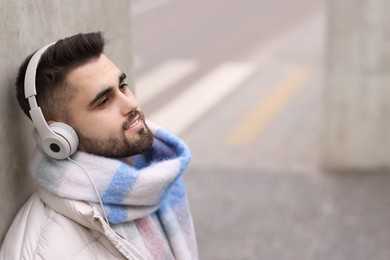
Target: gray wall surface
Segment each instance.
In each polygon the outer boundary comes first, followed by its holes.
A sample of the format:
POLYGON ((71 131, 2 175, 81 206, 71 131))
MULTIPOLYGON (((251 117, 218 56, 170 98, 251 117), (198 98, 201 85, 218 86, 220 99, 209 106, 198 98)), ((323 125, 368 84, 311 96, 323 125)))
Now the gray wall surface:
POLYGON ((28 160, 35 145, 32 139, 32 124, 19 108, 16 101, 14 84, 18 67, 27 56, 37 49, 50 42, 82 32, 103 31, 107 41, 106 48, 106 53, 129 77, 132 82, 130 1, 126 0, 117 0, 113 1, 103 0, 39 0, 35 1, 21 0, 0 0, 0 93, 0 147, 0 245, 11 222, 17 211, 30 195, 34 188, 34 182, 30 177, 27 169, 28 160))
POLYGON ((326 78, 324 140, 324 166, 330 169, 368 171, 389 171, 390 167, 390 46, 390 17, 387 13, 390 8, 390 2, 386 0, 330 0, 328 4, 329 8, 329 36, 327 57, 328 61, 328 68, 326 78))

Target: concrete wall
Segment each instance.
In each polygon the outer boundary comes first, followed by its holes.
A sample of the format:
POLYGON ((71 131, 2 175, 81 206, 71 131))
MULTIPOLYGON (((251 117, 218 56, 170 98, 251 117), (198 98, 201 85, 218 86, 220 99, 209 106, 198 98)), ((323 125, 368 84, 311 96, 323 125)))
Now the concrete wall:
POLYGON ((130 1, 126 0, 104 1, 106 0, 38 0, 34 1, 22 0, 0 0, 0 106, 0 147, 0 245, 3 240, 6 231, 17 211, 34 189, 34 184, 27 171, 27 163, 34 145, 32 138, 32 124, 24 115, 18 107, 15 96, 14 84, 17 69, 26 56, 45 44, 81 32, 87 32, 100 30, 104 32, 107 40, 106 53, 116 64, 132 78, 130 22, 130 1))
POLYGON ((328 69, 326 77, 325 102, 324 148, 324 167, 341 170, 380 171, 390 169, 390 36, 390 17, 387 13, 390 8, 390 1, 384 0, 329 0, 329 36, 327 57, 328 61, 328 69))

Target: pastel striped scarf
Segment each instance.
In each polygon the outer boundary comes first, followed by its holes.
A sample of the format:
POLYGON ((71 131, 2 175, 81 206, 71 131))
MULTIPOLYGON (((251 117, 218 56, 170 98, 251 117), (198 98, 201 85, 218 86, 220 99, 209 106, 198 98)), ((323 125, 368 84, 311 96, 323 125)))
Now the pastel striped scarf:
MULTIPOLYGON (((151 151, 133 157, 133 164, 129 165, 123 161, 93 155, 78 151, 71 157, 86 169, 94 181, 103 203, 111 226, 114 230, 136 246, 149 259, 197 259, 197 251, 193 226, 183 181, 181 177, 189 162, 191 157, 189 149, 182 140, 166 130, 148 121, 148 125, 155 137, 151 151)), ((31 171, 40 186, 61 197, 77 200, 83 200, 102 211, 95 191, 86 173, 76 164, 67 160, 52 160, 44 155, 38 148, 31 163, 31 171)))

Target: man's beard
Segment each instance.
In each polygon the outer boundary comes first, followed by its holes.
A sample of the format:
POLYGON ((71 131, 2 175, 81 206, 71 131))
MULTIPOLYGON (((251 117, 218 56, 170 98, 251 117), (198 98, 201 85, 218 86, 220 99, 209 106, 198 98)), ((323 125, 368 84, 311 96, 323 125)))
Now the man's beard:
POLYGON ((153 135, 150 130, 146 125, 143 113, 139 111, 134 111, 129 117, 127 121, 123 125, 122 133, 120 137, 109 137, 105 139, 101 139, 91 138, 84 136, 78 131, 80 142, 80 146, 82 146, 84 151, 88 153, 106 157, 116 158, 120 158, 132 156, 138 154, 145 152, 151 148, 153 140, 153 135), (139 116, 139 120, 143 122, 145 126, 137 133, 130 138, 126 136, 124 131, 125 125, 137 116, 139 116))

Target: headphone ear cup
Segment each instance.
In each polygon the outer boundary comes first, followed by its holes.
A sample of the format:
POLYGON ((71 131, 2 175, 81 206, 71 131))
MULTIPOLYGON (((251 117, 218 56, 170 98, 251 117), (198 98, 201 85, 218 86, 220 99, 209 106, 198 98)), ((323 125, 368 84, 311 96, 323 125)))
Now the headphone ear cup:
POLYGON ((51 124, 50 123, 49 127, 58 137, 59 138, 63 138, 69 146, 69 149, 65 149, 69 151, 70 152, 66 152, 65 157, 64 159, 76 152, 79 143, 79 139, 77 134, 75 130, 70 126, 64 123, 60 122, 56 122, 51 124))

